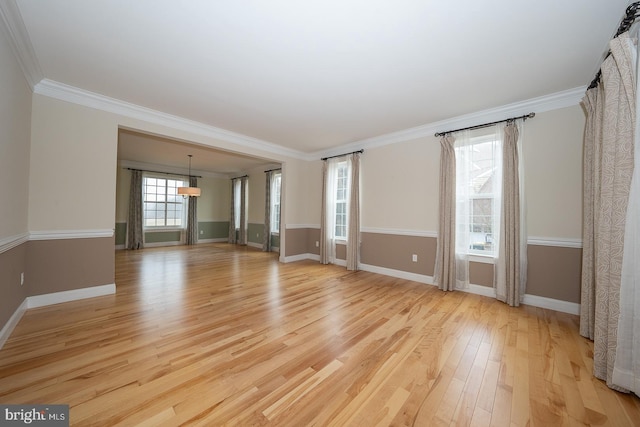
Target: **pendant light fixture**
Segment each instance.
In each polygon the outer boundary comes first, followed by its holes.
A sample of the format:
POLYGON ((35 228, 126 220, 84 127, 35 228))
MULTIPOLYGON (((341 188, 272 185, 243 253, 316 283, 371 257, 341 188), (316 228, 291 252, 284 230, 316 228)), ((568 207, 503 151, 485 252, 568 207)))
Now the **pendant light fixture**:
MULTIPOLYGON (((187 186, 189 187, 179 187, 177 190, 179 195, 183 195, 185 198, 188 197, 199 197, 201 194, 201 189, 197 187, 193 187, 187 186)), ((188 154, 189 160, 189 180, 191 177, 191 161, 192 155, 188 154)))

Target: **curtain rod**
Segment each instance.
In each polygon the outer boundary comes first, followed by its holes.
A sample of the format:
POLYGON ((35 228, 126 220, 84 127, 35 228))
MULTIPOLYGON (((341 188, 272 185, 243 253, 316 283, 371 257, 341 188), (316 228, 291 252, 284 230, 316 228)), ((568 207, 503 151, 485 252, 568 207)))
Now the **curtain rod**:
MULTIPOLYGON (((629 30, 634 23, 637 18, 640 17, 639 8, 640 10, 640 2, 635 2, 628 6, 625 12, 625 16, 622 20, 620 24, 616 33, 613 38, 614 39, 623 33, 629 30)), ((597 86, 600 80, 601 76, 601 70, 598 71, 588 87, 589 90, 597 86)), ((605 60, 611 55, 611 51, 609 49, 605 56, 605 60)))
POLYGON ((526 115, 506 119, 478 125, 457 129, 443 132, 439 132, 435 133, 436 137, 460 131, 477 129, 491 126, 498 123, 515 121, 516 120, 521 119, 525 120, 529 118, 535 118, 535 113, 533 112, 526 115))
POLYGON ((248 178, 249 176, 250 175, 245 175, 243 176, 231 178, 232 181, 238 179, 244 178, 248 178))
POLYGON ((329 159, 334 158, 345 156, 351 154, 359 153, 363 153, 364 151, 362 148, 361 150, 355 151, 348 153, 337 155, 321 158, 322 161, 325 161, 329 159))
POLYGON ((159 171, 147 170, 132 168, 127 168, 122 168, 124 169, 133 171, 137 171, 162 174, 177 176, 187 177, 202 178, 202 176, 192 175, 182 174, 178 173, 174 173, 159 171))
POLYGON ((269 172, 281 170, 281 168, 274 168, 276 169, 272 169, 264 171, 264 173, 268 173, 269 172))

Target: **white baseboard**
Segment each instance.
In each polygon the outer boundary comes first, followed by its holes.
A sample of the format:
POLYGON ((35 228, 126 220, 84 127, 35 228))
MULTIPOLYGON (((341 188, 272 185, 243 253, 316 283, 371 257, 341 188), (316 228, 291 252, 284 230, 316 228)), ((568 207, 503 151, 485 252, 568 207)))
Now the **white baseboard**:
POLYGON ((26 299, 28 309, 46 306, 61 303, 107 295, 116 294, 116 284, 106 284, 108 285, 103 285, 79 289, 32 296, 26 299))
MULTIPOLYGON (((580 304, 535 295, 525 294, 523 300, 523 304, 570 314, 579 315, 580 311, 580 304)), ((361 270, 389 276, 414 281, 431 285, 434 285, 432 276, 418 274, 366 264, 359 264, 361 270)), ((460 291, 493 298, 496 296, 494 288, 475 284, 470 284, 468 289, 460 289, 460 291)))
POLYGON ((0 350, 2 348, 9 337, 25 312, 29 309, 89 298, 114 294, 116 293, 116 288, 115 284, 109 284, 85 288, 27 297, 16 310, 4 326, 0 332, 0 350))
POLYGON ((375 273, 389 276, 422 283, 433 285, 433 278, 430 276, 414 273, 382 267, 360 263, 359 267, 361 270, 375 273))
POLYGON ((221 238, 203 239, 199 239, 197 243, 199 244, 202 243, 224 243, 228 242, 228 238, 224 237, 226 238, 221 238))
POLYGON ((26 298, 9 319, 0 332, 0 350, 2 348, 9 337, 19 322, 23 315, 27 309, 27 300, 26 298))
POLYGON ((255 248, 262 249, 263 245, 260 243, 249 242, 248 241, 247 246, 255 248))
POLYGON ((306 254, 301 254, 290 256, 282 257, 281 255, 280 260, 281 262, 286 263, 295 262, 305 260, 309 260, 320 261, 320 256, 315 254, 305 253, 306 254))

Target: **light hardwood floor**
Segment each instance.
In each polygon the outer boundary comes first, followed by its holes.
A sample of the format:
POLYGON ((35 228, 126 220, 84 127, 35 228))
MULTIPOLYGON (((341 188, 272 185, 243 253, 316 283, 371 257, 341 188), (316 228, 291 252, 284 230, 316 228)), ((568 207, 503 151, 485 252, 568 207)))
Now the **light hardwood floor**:
POLYGON ((639 397, 614 392, 592 377, 592 343, 578 335, 578 317, 532 307, 511 308, 492 299, 460 292, 444 293, 429 285, 305 261, 289 264, 278 264, 275 254, 223 244, 191 246, 116 252, 116 295, 56 305, 27 311, 0 353, 0 403, 69 403, 72 425, 139 426, 165 425, 384 426, 388 425, 415 426, 466 425, 485 426, 640 425, 639 397))

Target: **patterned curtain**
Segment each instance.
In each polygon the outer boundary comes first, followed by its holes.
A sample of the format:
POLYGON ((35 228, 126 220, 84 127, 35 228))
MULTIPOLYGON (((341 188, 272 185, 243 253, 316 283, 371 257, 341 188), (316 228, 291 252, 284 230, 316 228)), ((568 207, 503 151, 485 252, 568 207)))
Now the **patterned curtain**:
MULTIPOLYGON (((198 240, 198 229, 197 206, 197 197, 193 197, 189 196, 187 201, 188 205, 188 216, 187 220, 186 241, 186 245, 192 245, 197 244, 198 240)), ((189 177, 189 187, 197 187, 197 178, 193 177, 189 177)))
POLYGON ((228 239, 228 243, 234 244, 237 242, 236 235, 235 212, 235 187, 237 179, 231 179, 231 190, 230 211, 229 230, 228 239))
POLYGON ((439 189, 439 219, 437 245, 434 273, 434 284, 444 291, 453 291, 456 286, 456 265, 455 252, 456 240, 455 236, 456 220, 456 163, 454 146, 455 138, 450 135, 443 135, 440 141, 441 147, 439 189))
POLYGON ((127 226, 127 249, 140 249, 144 247, 143 240, 143 207, 142 184, 143 177, 142 175, 142 171, 136 170, 131 170, 131 177, 128 221, 127 226))
POLYGON ((600 85, 588 90, 582 102, 587 113, 584 146, 584 207, 582 281, 580 333, 594 340, 594 375, 598 378, 605 380, 609 387, 619 390, 626 390, 614 382, 612 376, 617 353, 620 300, 626 218, 631 180, 634 168, 634 131, 636 120, 636 97, 635 54, 632 50, 633 43, 626 33, 610 41, 611 54, 601 66, 602 78, 600 85))
POLYGON ((360 153, 353 153, 348 156, 349 169, 350 173, 349 186, 348 218, 347 227, 348 232, 346 254, 346 266, 347 270, 357 271, 358 267, 360 254, 360 192, 359 188, 360 180, 359 174, 360 168, 360 153))
POLYGON ((275 171, 266 171, 265 174, 265 211, 264 222, 263 241, 262 250, 267 252, 271 251, 271 191, 272 179, 275 171))

